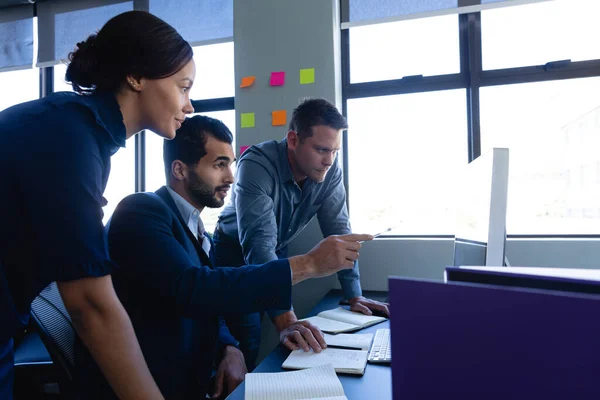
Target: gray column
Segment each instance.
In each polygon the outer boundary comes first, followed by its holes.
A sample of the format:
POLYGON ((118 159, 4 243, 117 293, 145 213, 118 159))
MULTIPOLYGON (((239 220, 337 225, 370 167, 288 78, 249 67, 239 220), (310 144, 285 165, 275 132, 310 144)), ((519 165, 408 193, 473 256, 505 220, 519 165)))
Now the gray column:
MULTIPOLYGON (((300 100, 306 97, 322 97, 335 104, 341 110, 340 30, 338 0, 234 0, 235 77, 236 81, 235 104, 236 110, 236 155, 241 147, 269 140, 281 140, 287 133, 291 113, 300 100), (287 110, 286 126, 272 126, 271 113, 276 110, 287 110), (300 84, 300 69, 315 68, 315 80, 314 84, 300 84), (285 84, 281 86, 269 86, 270 74, 278 71, 286 71, 285 84), (255 128, 241 128, 241 113, 255 113, 255 128), (246 88, 239 88, 244 76, 257 76, 253 86, 246 88)), ((293 289, 293 304, 299 318, 303 318, 338 281, 335 277, 305 281, 293 289)), ((316 244, 316 238, 323 238, 314 220, 290 246, 290 255, 307 252, 316 244)), ((259 361, 278 343, 278 336, 266 317, 263 323, 263 336, 259 361)))

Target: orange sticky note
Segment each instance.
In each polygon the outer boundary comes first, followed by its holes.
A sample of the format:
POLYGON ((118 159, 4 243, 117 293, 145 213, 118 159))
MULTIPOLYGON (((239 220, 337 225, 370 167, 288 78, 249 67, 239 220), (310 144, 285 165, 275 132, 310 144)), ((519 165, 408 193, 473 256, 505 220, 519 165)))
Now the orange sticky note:
POLYGON ((252 86, 255 81, 256 77, 254 76, 245 76, 247 77, 243 77, 242 80, 240 87, 243 88, 249 87, 252 86))
POLYGON ((277 110, 272 112, 272 126, 278 126, 285 125, 287 117, 286 116, 286 110, 277 110))

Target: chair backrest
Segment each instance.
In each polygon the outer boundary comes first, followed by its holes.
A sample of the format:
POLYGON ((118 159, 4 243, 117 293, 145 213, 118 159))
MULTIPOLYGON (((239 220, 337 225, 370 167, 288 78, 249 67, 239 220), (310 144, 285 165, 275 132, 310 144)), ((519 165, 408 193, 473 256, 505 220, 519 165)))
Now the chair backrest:
POLYGON ((64 305, 57 286, 55 282, 51 282, 33 301, 31 307, 32 322, 36 325, 40 336, 58 369, 64 372, 64 381, 61 386, 61 393, 64 391, 71 391, 71 383, 73 379, 74 359, 74 343, 76 334, 71 322, 71 318, 64 305))

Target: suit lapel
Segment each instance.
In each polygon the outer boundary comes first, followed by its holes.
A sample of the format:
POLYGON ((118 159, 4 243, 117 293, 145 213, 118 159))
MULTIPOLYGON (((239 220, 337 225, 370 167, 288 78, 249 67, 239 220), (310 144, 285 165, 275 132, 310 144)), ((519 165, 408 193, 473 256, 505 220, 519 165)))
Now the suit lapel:
MULTIPOLYGON (((210 258, 206 254, 202 248, 201 244, 196 238, 187 225, 177 207, 170 194, 165 186, 163 186, 155 192, 172 210, 177 216, 179 221, 186 233, 188 237, 193 244, 195 249, 203 264, 204 265, 211 267, 214 265, 212 261, 212 255, 210 258)), ((210 253, 213 254, 212 247, 212 239, 211 241, 211 249, 210 253)))
POLYGON ((209 253, 209 257, 211 262, 211 265, 216 265, 215 255, 214 248, 214 243, 212 239, 209 235, 206 235, 206 237, 209 241, 211 245, 209 253))

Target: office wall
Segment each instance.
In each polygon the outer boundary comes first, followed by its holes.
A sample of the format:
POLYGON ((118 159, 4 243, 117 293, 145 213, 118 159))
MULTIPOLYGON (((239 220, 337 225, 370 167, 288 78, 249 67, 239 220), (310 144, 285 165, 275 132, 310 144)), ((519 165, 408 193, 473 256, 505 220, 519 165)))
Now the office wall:
MULTIPOLYGON (((287 132, 287 126, 271 126, 271 111, 286 109, 288 124, 293 109, 303 97, 323 97, 336 104, 341 109, 339 18, 338 0, 234 0, 235 77, 236 81, 235 101, 236 105, 236 143, 238 147, 257 143, 268 140, 281 140, 287 132), (300 85, 300 69, 315 68, 315 84, 300 85), (285 85, 274 87, 269 86, 269 78, 272 71, 286 71, 285 85), (255 113, 255 128, 242 128, 240 113, 255 113), (243 76, 256 76, 256 82, 250 88, 239 88, 243 76)), ((335 279, 328 278, 297 285, 293 291, 293 303, 298 315, 303 317, 330 290, 335 279)), ((312 224, 289 249, 292 254, 303 252, 315 244, 315 237, 322 238, 317 226, 312 224)), ((262 324, 266 331, 263 336, 262 356, 278 343, 278 337, 270 322, 262 324)))
MULTIPOLYGON (((443 280, 444 267, 453 263, 453 240, 445 239, 387 239, 383 238, 364 245, 361 251, 360 261, 361 265, 361 282, 364 289, 375 290, 387 290, 387 277, 391 275, 415 277, 443 280)), ((507 241, 506 254, 511 265, 516 266, 560 267, 583 268, 600 268, 600 240, 580 240, 551 239, 545 240, 512 239, 507 241)))

